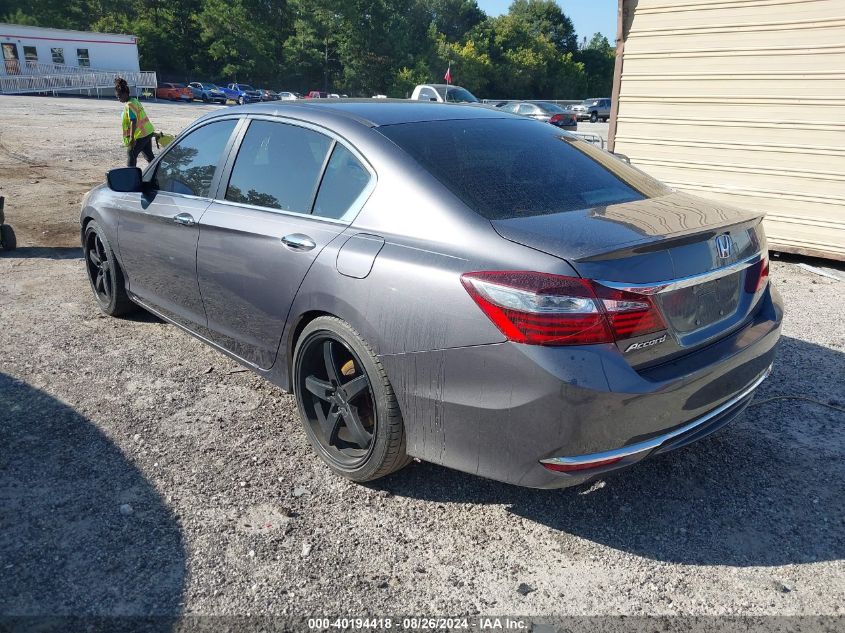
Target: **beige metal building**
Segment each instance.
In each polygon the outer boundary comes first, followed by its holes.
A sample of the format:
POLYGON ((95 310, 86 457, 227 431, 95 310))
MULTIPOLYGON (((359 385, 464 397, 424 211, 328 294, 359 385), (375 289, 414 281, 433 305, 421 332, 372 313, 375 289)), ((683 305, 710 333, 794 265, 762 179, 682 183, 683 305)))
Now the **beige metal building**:
POLYGON ((845 260, 845 0, 620 0, 616 68, 609 140, 611 150, 629 156, 633 164, 678 189, 718 201, 766 212, 766 226, 771 249, 845 260))

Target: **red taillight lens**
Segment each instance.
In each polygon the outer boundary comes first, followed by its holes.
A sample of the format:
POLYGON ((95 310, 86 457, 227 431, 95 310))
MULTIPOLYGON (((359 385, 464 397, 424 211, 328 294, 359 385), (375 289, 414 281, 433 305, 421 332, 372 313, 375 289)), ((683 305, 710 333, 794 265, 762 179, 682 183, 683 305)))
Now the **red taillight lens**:
POLYGON ((554 114, 550 119, 550 123, 555 123, 563 119, 563 115, 559 114, 554 114))
POLYGON ((469 272, 461 277, 462 284, 488 317, 513 342, 540 345, 575 345, 604 343, 665 329, 662 318, 650 298, 632 293, 608 289, 583 279, 536 272, 512 271, 469 272))
POLYGON ((665 323, 651 298, 647 296, 625 291, 610 289, 597 284, 593 284, 597 296, 601 301, 612 330, 617 340, 648 334, 666 329, 665 323))
POLYGON ((472 297, 490 319, 511 341, 528 344, 549 345, 560 345, 610 342, 612 338, 589 283, 581 279, 534 272, 512 271, 471 272, 462 276, 462 283, 472 297))
POLYGON ((769 274, 769 262, 768 257, 764 257, 761 261, 748 268, 746 272, 745 283, 745 290, 749 293, 755 293, 764 288, 768 280, 769 274))

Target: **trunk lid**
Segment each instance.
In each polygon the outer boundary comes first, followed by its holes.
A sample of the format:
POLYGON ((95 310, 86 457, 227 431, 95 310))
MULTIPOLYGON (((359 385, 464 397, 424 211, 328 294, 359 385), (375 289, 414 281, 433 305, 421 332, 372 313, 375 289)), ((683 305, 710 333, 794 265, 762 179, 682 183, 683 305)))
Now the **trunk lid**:
POLYGON ((767 254, 761 215, 710 202, 685 194, 674 192, 665 196, 564 213, 491 221, 495 229, 503 238, 566 259, 582 277, 606 283, 610 287, 649 295, 660 310, 668 332, 630 338, 617 343, 621 351, 634 367, 647 366, 671 359, 716 340, 743 325, 756 307, 762 291, 746 292, 746 279, 762 266, 758 261, 767 254))

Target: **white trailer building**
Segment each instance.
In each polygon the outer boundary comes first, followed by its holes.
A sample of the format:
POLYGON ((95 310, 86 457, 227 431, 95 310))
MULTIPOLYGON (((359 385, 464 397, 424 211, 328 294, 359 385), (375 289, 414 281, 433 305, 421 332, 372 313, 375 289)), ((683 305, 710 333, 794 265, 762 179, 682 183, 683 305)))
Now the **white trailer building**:
POLYGON ((112 87, 114 75, 123 76, 132 87, 156 89, 155 73, 140 72, 137 38, 131 35, 76 31, 0 23, 0 47, 3 59, 0 68, 0 93, 75 92, 112 87))
POLYGON ((609 140, 609 149, 627 155, 632 163, 676 188, 716 200, 767 213, 765 223, 771 249, 845 260, 845 0, 619 0, 617 55, 609 140))

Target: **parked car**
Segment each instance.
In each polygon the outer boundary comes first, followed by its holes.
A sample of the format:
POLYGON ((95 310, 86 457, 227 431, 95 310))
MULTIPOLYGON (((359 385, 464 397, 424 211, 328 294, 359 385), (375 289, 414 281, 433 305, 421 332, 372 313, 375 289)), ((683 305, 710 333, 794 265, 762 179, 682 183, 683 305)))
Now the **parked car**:
POLYGON ((547 124, 493 109, 392 101, 314 102, 250 105, 237 112, 210 112, 192 124, 142 172, 136 168, 116 169, 82 200, 81 229, 84 260, 95 300, 106 314, 118 316, 140 306, 189 332, 295 396, 303 429, 315 451, 335 472, 358 482, 378 478, 405 466, 413 457, 521 486, 553 488, 585 482, 704 437, 738 416, 770 371, 780 333, 783 304, 770 283, 762 212, 747 212, 673 190, 596 147, 547 124))
POLYGON ((576 115, 579 120, 588 120, 594 123, 600 120, 605 122, 610 118, 611 100, 606 98, 594 98, 585 100, 580 104, 571 105, 571 109, 576 115))
POLYGON ((577 117, 575 113, 566 110, 554 103, 544 102, 512 101, 499 106, 501 110, 543 121, 564 129, 572 131, 577 129, 577 117))
POLYGON ((279 95, 279 99, 285 101, 290 100, 292 101, 297 99, 296 94, 288 91, 279 91, 277 94, 279 95))
POLYGON ((444 103, 479 103, 479 101, 474 95, 464 88, 460 86, 441 84, 424 84, 416 86, 410 100, 428 101, 444 103))
POLYGON ((191 89, 180 83, 159 83, 156 92, 156 98, 177 101, 181 100, 186 101, 192 101, 194 97, 194 93, 191 89))
POLYGON ((187 85, 192 91, 193 99, 201 100, 206 103, 213 102, 225 104, 227 98, 225 93, 217 85, 210 83, 192 82, 187 85))
POLYGON ((228 86, 230 92, 226 94, 240 105, 262 101, 262 93, 251 86, 247 84, 230 83, 228 86))
POLYGON ((315 90, 311 90, 305 95, 304 99, 324 99, 329 98, 329 94, 325 92, 315 90))
POLYGON ((274 91, 267 89, 257 89, 261 94, 261 101, 272 101, 279 100, 279 95, 274 91))

